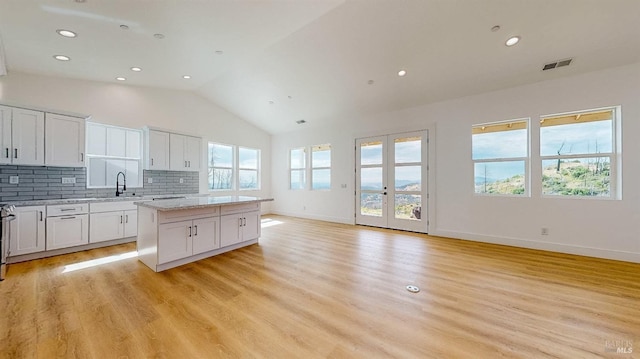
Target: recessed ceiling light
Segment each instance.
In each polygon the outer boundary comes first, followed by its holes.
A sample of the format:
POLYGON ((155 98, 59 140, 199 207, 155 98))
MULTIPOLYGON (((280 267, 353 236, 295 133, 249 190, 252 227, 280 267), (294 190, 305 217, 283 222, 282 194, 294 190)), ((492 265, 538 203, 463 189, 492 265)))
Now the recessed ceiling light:
POLYGON ((407 71, 405 70, 401 70, 398 72, 398 76, 402 77, 406 75, 407 73, 407 71))
POLYGON ((119 26, 120 28, 124 30, 128 30, 129 28, 129 26, 123 24, 119 26))
POLYGON ((116 80, 120 81, 124 81, 127 79, 123 77, 116 77, 116 80))
POLYGON ((189 75, 183 75, 183 79, 191 79, 191 76, 189 75))
POLYGON ((221 50, 217 50, 216 49, 215 54, 220 55, 222 55, 224 52, 221 50))
POLYGON ((69 38, 73 38, 77 36, 78 35, 74 32, 69 30, 59 29, 55 31, 60 35, 69 38))
POLYGON ((166 37, 163 34, 157 33, 153 35, 156 39, 163 39, 166 37))
POLYGON ((519 37, 521 36, 514 36, 510 38, 505 42, 505 45, 509 47, 513 46, 519 42, 521 38, 519 37))
POLYGON ((56 60, 63 61, 68 61, 71 59, 67 56, 63 55, 57 55, 53 56, 56 60))
POLYGON ((138 67, 131 67, 131 70, 135 72, 139 72, 143 70, 142 69, 138 67))

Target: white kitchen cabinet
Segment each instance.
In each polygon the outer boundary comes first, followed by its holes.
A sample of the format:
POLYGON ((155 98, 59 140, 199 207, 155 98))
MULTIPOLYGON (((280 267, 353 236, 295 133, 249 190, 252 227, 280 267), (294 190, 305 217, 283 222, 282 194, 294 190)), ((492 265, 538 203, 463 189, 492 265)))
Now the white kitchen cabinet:
POLYGON ((151 170, 169 170, 170 157, 169 153, 170 145, 170 133, 154 130, 147 130, 146 132, 146 169, 151 170))
POLYGON ((0 106, 0 164, 7 164, 34 165, 45 165, 45 117, 43 112, 4 106, 0 106))
POLYGON ((114 202, 99 202, 90 204, 90 213, 89 218, 90 224, 89 243, 95 243, 124 238, 132 237, 137 235, 137 214, 136 207, 132 201, 122 202, 116 201, 114 202))
POLYGON ((187 220, 159 225, 158 240, 158 263, 161 264, 189 257, 219 248, 217 230, 219 221, 219 217, 209 217, 192 220, 187 220))
POLYGON ((16 219, 10 222, 10 233, 9 256, 15 256, 45 251, 45 224, 46 210, 45 206, 29 206, 25 207, 16 207, 13 213, 16 219))
POLYGON ((45 129, 46 144, 45 157, 45 164, 49 166, 85 167, 85 119, 57 114, 47 113, 45 119, 46 128, 45 129))
POLYGON ((196 137, 170 133, 170 169, 177 171, 200 171, 200 161, 201 139, 196 137))
POLYGON ((242 242, 257 239, 260 235, 260 216, 258 204, 246 204, 248 205, 228 206, 223 207, 221 215, 220 235, 221 247, 225 247, 242 242))

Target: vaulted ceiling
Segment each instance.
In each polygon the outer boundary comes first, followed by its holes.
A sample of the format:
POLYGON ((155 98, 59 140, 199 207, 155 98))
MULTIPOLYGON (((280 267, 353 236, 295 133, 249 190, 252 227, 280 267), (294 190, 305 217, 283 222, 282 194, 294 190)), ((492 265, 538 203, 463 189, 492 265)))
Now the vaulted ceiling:
POLYGON ((266 0, 0 0, 0 37, 4 45, 6 70, 80 79, 193 91, 272 134, 299 129, 296 121, 304 119, 309 127, 338 123, 363 114, 388 111, 632 63, 640 61, 640 0, 626 0, 266 0), (572 65, 542 72, 545 63, 573 58, 572 65), (55 32, 61 28, 77 33, 76 38, 66 38, 55 32), (521 36, 521 41, 511 48, 504 45, 510 36, 521 36), (56 61, 53 55, 67 55, 71 61, 56 61), (399 70, 407 70, 406 76, 398 76, 399 70), (133 72, 131 67, 139 67, 143 71, 133 72))

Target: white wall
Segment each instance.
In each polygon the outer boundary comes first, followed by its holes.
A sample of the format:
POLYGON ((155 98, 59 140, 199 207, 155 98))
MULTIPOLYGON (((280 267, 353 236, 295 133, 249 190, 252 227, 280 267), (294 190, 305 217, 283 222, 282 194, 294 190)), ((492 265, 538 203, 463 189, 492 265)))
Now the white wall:
POLYGON ((327 128, 309 127, 298 132, 272 136, 272 148, 273 212, 348 223, 354 223, 354 138, 375 134, 394 133, 417 129, 430 129, 430 152, 434 159, 430 165, 430 233, 445 236, 640 262, 640 185, 640 141, 636 138, 640 130, 640 68, 638 64, 549 81, 393 112, 358 117, 343 121, 332 119, 333 125, 327 128), (531 163, 532 193, 530 198, 476 196, 473 192, 473 166, 471 160, 471 124, 527 117, 531 118, 531 152, 539 151, 538 120, 540 115, 610 106, 622 105, 622 151, 623 189, 622 200, 566 199, 540 198, 540 163, 531 163), (292 191, 287 189, 288 149, 293 147, 331 142, 333 152, 333 190, 328 192, 292 191), (540 235, 541 226, 549 228, 549 236, 540 235), (348 183, 348 189, 340 189, 340 183, 348 183))
MULTIPOLYGON (((203 138, 202 158, 200 180, 200 193, 207 193, 206 150, 207 141, 212 141, 245 146, 260 149, 262 154, 261 191, 241 192, 243 194, 269 197, 271 184, 270 163, 271 135, 191 92, 132 86, 124 84, 115 84, 42 76, 12 72, 8 75, 0 77, 0 102, 16 105, 30 106, 89 115, 92 121, 108 124, 133 128, 141 128, 146 125, 197 135, 203 138)), ((220 195, 228 195, 230 192, 215 192, 220 195)))

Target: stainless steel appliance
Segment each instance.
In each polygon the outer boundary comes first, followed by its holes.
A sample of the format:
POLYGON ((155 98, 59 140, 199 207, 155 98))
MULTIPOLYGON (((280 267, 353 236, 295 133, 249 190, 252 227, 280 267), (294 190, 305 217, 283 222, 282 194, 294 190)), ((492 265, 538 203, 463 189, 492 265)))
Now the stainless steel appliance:
POLYGON ((6 274, 7 268, 7 258, 9 254, 10 238, 10 222, 16 218, 13 212, 15 208, 13 205, 0 205, 0 281, 4 279, 6 274))

